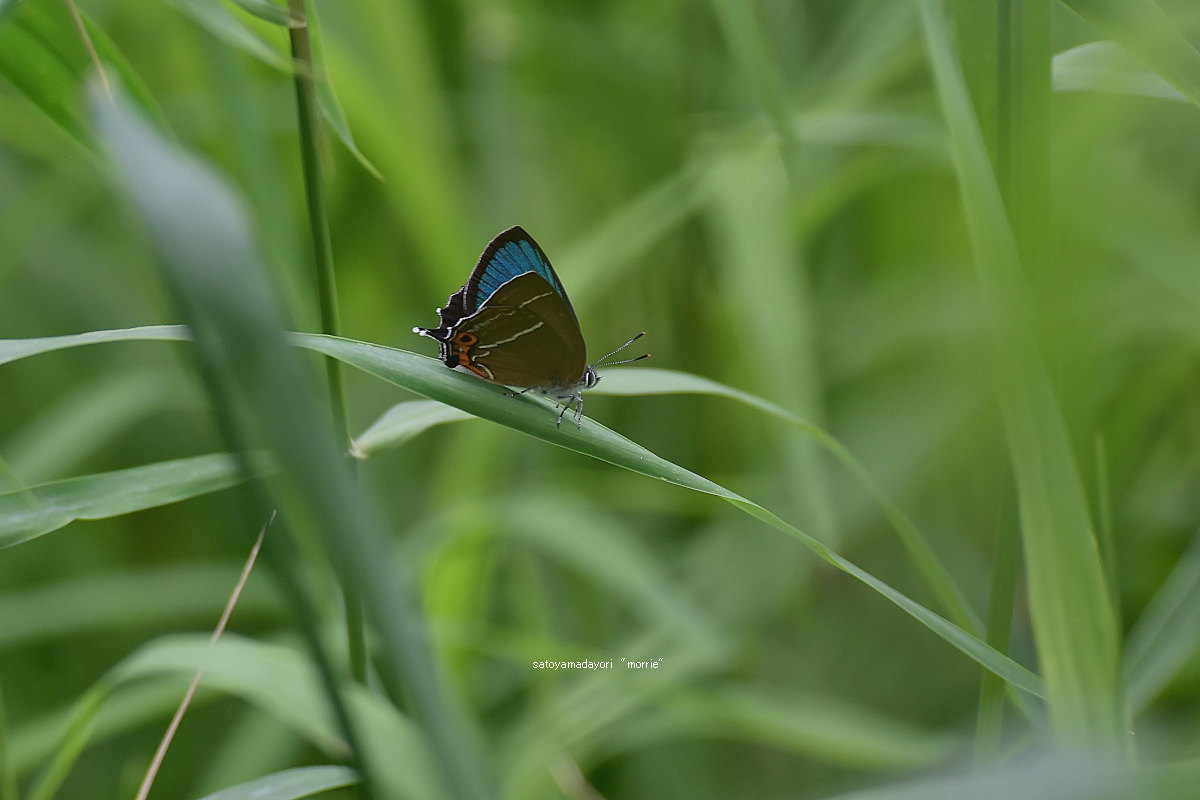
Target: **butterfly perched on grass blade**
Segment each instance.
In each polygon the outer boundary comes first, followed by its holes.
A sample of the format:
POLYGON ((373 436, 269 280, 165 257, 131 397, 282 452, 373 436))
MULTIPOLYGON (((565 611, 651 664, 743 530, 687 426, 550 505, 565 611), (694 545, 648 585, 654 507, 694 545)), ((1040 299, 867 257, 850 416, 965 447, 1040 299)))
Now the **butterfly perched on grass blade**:
MULTIPOLYGON (((640 333, 592 366, 587 363, 586 347, 577 317, 566 293, 543 250, 521 227, 515 226, 500 233, 488 244, 466 283, 438 311, 440 323, 436 328, 414 327, 413 331, 437 340, 440 358, 448 367, 465 369, 488 381, 554 397, 562 407, 556 424, 574 406, 577 426, 581 426, 583 400, 581 392, 596 385, 600 378, 595 369, 644 334, 640 333)), ((631 363, 648 355, 608 364, 631 363)))

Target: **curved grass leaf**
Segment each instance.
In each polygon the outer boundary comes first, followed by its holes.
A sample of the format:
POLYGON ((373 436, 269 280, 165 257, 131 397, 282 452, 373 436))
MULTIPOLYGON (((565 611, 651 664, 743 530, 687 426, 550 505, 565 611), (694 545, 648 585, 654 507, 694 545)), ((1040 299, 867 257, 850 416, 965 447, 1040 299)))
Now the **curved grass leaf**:
MULTIPOLYGON (((954 622, 975 634, 982 630, 981 623, 932 549, 903 511, 890 500, 862 465, 844 445, 822 428, 800 418, 780 406, 753 395, 696 375, 663 369, 630 367, 606 370, 602 381, 589 393, 625 396, 639 396, 684 393, 713 395, 735 400, 784 421, 813 438, 842 464, 879 504, 926 581, 954 622)), ((472 417, 438 402, 428 407, 428 401, 410 401, 390 408, 355 441, 355 455, 365 458, 379 451, 406 441, 428 427, 472 417)))
POLYGON ((0 365, 35 355, 92 344, 126 341, 189 341, 192 336, 185 325, 153 325, 132 328, 90 332, 49 337, 39 337, 23 339, 0 339, 0 365))
POLYGON ((388 410, 351 443, 351 455, 363 460, 381 451, 396 447, 428 429, 442 424, 473 419, 470 414, 442 403, 430 400, 416 400, 399 403, 388 410))
MULTIPOLYGON (((534 437, 642 474, 724 499, 759 520, 795 538, 827 562, 870 586, 978 663, 1024 691, 1040 697, 1043 691, 1040 679, 1030 671, 985 644, 974 635, 933 612, 864 571, 812 537, 749 500, 664 459, 586 417, 581 430, 570 424, 555 427, 556 414, 548 402, 527 395, 509 397, 504 389, 445 368, 440 361, 401 350, 346 339, 310 334, 291 334, 297 345, 340 359, 378 377, 435 400, 534 437)), ((129 329, 32 340, 0 340, 0 362, 30 355, 78 345, 137 339, 140 330, 153 340, 177 340, 187 338, 183 326, 152 326, 142 329, 129 329)), ((673 384, 700 387, 708 382, 695 383, 675 374, 673 384)), ((751 405, 766 403, 756 399, 751 405)))
POLYGON ((1200 106, 1200 52, 1180 31, 1154 0, 1063 0, 1065 5, 1091 23, 1108 37, 1131 53, 1194 104, 1200 106))
MULTIPOLYGON (((12 546, 60 528, 77 519, 101 519, 168 504, 238 485, 246 479, 237 460, 227 454, 212 454, 51 482, 27 489, 0 494, 0 548, 12 546)), ((259 476, 267 471, 260 468, 259 476)))
POLYGON ((218 39, 252 56, 268 66, 286 72, 291 69, 290 58, 278 48, 272 45, 239 20, 226 8, 221 4, 204 0, 170 0, 171 4, 218 39))
MULTIPOLYGON (((117 665, 106 679, 106 687, 174 673, 189 677, 199 670, 204 672, 201 686, 237 696, 273 714, 292 730, 332 757, 344 757, 348 752, 324 695, 322 683, 311 662, 293 649, 252 641, 228 633, 213 645, 205 634, 168 636, 144 646, 117 665)), ((427 743, 420 730, 379 695, 356 686, 345 688, 347 698, 362 728, 361 737, 391 797, 444 798, 427 743)))
POLYGON ((774 528, 797 539, 824 560, 867 584, 985 667, 1022 689, 1038 696, 1042 692, 1039 679, 1023 667, 984 644, 981 640, 870 575, 814 538, 746 498, 658 456, 595 421, 585 418, 581 429, 566 423, 558 427, 550 402, 527 395, 508 397, 505 389, 445 368, 440 361, 400 350, 333 337, 310 334, 293 334, 293 341, 302 346, 339 359, 377 377, 530 436, 656 479, 721 498, 774 528))
POLYGON ((1187 98, 1160 76, 1147 68, 1127 51, 1112 42, 1103 41, 1084 44, 1059 53, 1053 57, 1053 83, 1055 91, 1100 91, 1130 94, 1189 103, 1187 98))
POLYGON ((1132 713, 1139 713, 1179 671, 1200 648, 1200 533, 1194 538, 1167 579, 1155 595, 1128 636, 1125 651, 1124 672, 1128 702, 1132 713))
POLYGON ((278 5, 270 0, 230 0, 241 10, 265 22, 283 27, 290 27, 303 24, 303 20, 297 20, 292 14, 290 9, 284 6, 278 5))
POLYGON ((201 800, 293 800, 314 795, 331 789, 351 786, 358 783, 358 774, 353 770, 344 766, 325 765, 295 768, 276 773, 204 796, 201 800))

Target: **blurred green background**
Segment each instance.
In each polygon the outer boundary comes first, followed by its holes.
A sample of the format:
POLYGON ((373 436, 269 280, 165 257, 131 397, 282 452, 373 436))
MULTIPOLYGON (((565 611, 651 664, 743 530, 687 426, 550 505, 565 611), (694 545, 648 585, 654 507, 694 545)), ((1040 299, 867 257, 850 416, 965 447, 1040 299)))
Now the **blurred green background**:
MULTIPOLYGON (((520 223, 542 244, 571 296, 594 358, 644 329, 653 367, 689 372, 765 398, 835 435, 936 552, 977 616, 985 617, 999 562, 1017 575, 1008 654, 1038 673, 1024 572, 997 544, 1019 535, 1022 509, 994 353, 986 285, 977 279, 962 173, 929 61, 929 25, 914 2, 445 0, 317 3, 327 113, 340 109, 361 161, 328 124, 322 146, 343 336, 435 356, 411 328, 429 324, 495 232, 520 223)), ((436 428, 358 465, 387 510, 397 569, 415 571, 443 687, 479 731, 501 797, 820 797, 941 772, 1006 762, 1059 738, 1042 718, 1008 710, 996 745, 976 731, 982 668, 868 588, 819 562, 802 545, 727 505, 477 420, 436 428), (612 672, 533 670, 537 660, 616 660, 612 672), (620 659, 663 659, 653 671, 621 670, 620 659)), ((1026 253, 1023 325, 1044 362, 1099 550, 1122 646, 1153 661, 1108 701, 1129 711, 1128 764, 1200 758, 1200 551, 1192 546, 1200 519, 1200 92, 1200 8, 1186 0, 1103 4, 954 3, 945 10, 1001 188, 1031 211, 1016 233, 1026 253), (1047 106, 1006 117, 1005 57, 966 46, 1005 10, 1045 21, 1052 63, 1014 68, 1013 82, 1054 79, 1047 106), (1104 21, 1161 7, 1163 24, 1124 41, 1104 21), (1031 155, 1032 178, 1004 162, 1012 128, 1031 155)), ((0 680, 7 771, 22 798, 58 745, 63 713, 122 659, 163 635, 211 630, 260 523, 227 491, 110 519, 83 521, 0 552, 0 680)), ((94 136, 83 97, 91 60, 63 2, 0 2, 0 338, 21 339, 178 321, 145 233, 94 136)), ((236 3, 87 1, 78 6, 113 78, 162 132, 224 176, 245 202, 259 252, 296 331, 319 329, 286 33, 236 3)), ((46 482, 225 450, 188 345, 157 342, 74 348, 0 366, 0 487, 11 493, 46 482)), ((604 396, 588 394, 587 414, 653 452, 756 501, 919 602, 944 615, 867 486, 801 431, 719 395, 604 396)), ((293 766, 342 759, 267 706, 216 688, 202 693, 169 752, 154 797, 194 797, 293 766)), ((57 798, 131 797, 185 683, 178 678, 146 680, 113 697, 57 798)), ((268 570, 257 570, 230 629, 304 654, 292 614, 268 570)), ((351 369, 346 390, 355 435, 410 393, 351 369)), ((340 601, 324 575, 321 610, 336 651, 340 601)))

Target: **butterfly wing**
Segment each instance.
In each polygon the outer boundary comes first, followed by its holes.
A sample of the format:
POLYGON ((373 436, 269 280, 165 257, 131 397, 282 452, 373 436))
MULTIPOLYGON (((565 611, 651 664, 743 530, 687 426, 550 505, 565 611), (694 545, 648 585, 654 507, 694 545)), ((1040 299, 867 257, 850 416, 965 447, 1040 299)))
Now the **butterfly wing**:
POLYGON ((518 225, 499 233, 486 247, 464 287, 463 303, 467 314, 475 313, 503 286, 516 277, 529 273, 536 274, 549 284, 565 305, 571 317, 575 319, 575 314, 565 291, 546 255, 535 241, 518 225))
POLYGON ((414 331, 439 341, 441 359, 450 367, 462 366, 489 380, 511 386, 528 387, 572 387, 580 381, 586 367, 586 349, 575 312, 544 251, 521 227, 515 226, 500 233, 488 244, 465 284, 438 310, 440 325, 435 328, 414 327, 414 331))
POLYGON ((573 311, 553 287, 539 273, 527 272, 511 279, 494 290, 476 313, 459 321, 447 343, 445 362, 451 366, 462 366, 491 381, 517 387, 562 388, 575 386, 581 381, 586 367, 585 343, 573 311))

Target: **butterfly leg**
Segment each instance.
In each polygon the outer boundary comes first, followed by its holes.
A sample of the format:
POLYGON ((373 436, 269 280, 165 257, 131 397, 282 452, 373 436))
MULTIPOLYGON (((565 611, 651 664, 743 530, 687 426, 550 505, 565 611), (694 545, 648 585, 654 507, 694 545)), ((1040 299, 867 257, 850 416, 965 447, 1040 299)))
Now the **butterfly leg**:
POLYGON ((571 394, 558 397, 559 405, 561 405, 561 410, 558 416, 556 427, 561 427, 561 423, 565 414, 574 404, 575 408, 575 420, 578 428, 581 428, 583 398, 578 394, 571 394))

